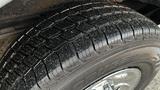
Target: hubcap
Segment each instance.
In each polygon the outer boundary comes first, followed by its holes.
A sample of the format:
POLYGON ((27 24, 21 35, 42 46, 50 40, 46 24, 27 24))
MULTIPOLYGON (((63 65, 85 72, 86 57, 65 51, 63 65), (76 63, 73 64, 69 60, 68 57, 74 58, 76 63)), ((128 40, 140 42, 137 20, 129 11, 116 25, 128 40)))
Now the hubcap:
POLYGON ((96 82, 92 85, 85 89, 86 90, 134 90, 137 86, 140 81, 141 77, 141 71, 139 69, 135 68, 129 68, 131 69, 126 69, 119 71, 116 72, 111 74, 96 82))

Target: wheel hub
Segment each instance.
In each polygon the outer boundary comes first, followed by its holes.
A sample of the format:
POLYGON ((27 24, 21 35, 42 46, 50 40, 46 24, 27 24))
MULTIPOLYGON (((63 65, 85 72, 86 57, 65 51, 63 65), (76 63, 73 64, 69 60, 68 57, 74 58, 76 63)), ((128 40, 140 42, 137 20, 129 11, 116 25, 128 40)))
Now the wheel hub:
POLYGON ((135 68, 129 68, 131 69, 126 69, 119 71, 116 72, 111 74, 96 82, 92 85, 85 89, 86 90, 134 90, 137 86, 140 81, 141 77, 141 71, 139 69, 135 68))

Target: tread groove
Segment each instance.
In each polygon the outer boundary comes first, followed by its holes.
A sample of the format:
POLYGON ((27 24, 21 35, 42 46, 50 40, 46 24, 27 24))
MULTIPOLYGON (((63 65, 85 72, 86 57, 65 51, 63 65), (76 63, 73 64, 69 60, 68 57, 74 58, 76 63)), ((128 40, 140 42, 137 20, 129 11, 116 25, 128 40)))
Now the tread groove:
POLYGON ((77 58, 80 59, 78 52, 74 43, 73 41, 72 43, 73 47, 76 53, 77 58))
POLYGON ((101 30, 105 37, 105 39, 107 43, 107 44, 110 48, 110 45, 107 37, 105 33, 106 32, 104 32, 101 30))
POLYGON ((121 30, 117 25, 115 25, 117 29, 118 30, 121 37, 122 42, 124 42, 121 30))
MULTIPOLYGON (((134 41, 135 39, 135 32, 133 27, 132 24, 131 24, 125 20, 123 19, 125 18, 121 18, 122 21, 126 23, 131 27, 133 33, 134 41)), ((122 15, 126 14, 121 10, 119 10, 122 12, 122 15)), ((129 12, 128 13, 129 15, 129 12)))
POLYGON ((90 35, 88 35, 91 41, 94 51, 97 52, 94 42, 90 35))
POLYGON ((36 74, 33 68, 33 66, 31 70, 33 72, 34 76, 37 86, 41 89, 41 88, 38 82, 36 74))
POLYGON ((45 68, 47 75, 48 79, 51 80, 50 75, 49 77, 49 73, 47 67, 47 66, 42 58, 41 60, 45 68))
POLYGON ((62 63, 62 62, 58 53, 56 51, 55 53, 58 57, 59 63, 62 70, 63 72, 64 69, 62 63))

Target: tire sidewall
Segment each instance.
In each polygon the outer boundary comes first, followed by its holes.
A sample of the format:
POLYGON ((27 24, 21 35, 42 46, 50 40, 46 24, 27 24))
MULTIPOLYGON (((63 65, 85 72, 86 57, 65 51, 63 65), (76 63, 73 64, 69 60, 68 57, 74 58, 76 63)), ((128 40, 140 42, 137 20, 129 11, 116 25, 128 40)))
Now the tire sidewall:
POLYGON ((47 83, 47 86, 45 85, 47 87, 51 88, 51 90, 81 90, 93 83, 94 83, 94 81, 98 80, 108 75, 117 71, 129 68, 136 68, 140 69, 142 73, 142 77, 140 82, 138 86, 137 85, 136 90, 143 90, 146 86, 152 79, 155 75, 156 71, 154 70, 156 69, 155 64, 157 63, 151 60, 154 57, 150 56, 150 52, 142 53, 145 51, 140 52, 139 49, 143 48, 152 47, 159 47, 160 45, 160 43, 157 43, 158 41, 153 42, 153 39, 151 44, 151 42, 147 40, 148 41, 143 41, 133 42, 129 44, 122 45, 121 47, 115 48, 110 51, 103 52, 103 53, 97 56, 91 58, 84 61, 82 65, 75 68, 73 69, 75 70, 70 70, 73 72, 64 72, 67 74, 64 74, 57 80, 58 82, 53 83, 51 80, 50 83, 47 83))

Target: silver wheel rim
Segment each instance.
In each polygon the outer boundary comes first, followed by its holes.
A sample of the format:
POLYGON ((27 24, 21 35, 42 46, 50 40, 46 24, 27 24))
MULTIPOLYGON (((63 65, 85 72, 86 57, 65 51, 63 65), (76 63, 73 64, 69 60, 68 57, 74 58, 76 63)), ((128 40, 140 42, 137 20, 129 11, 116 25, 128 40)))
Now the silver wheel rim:
POLYGON ((135 68, 131 68, 127 69, 121 70, 111 74, 96 82, 92 85, 85 89, 86 90, 134 90, 137 86, 140 81, 141 77, 141 71, 139 69, 135 68))

